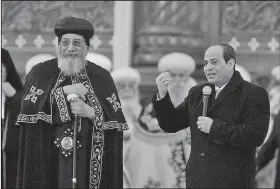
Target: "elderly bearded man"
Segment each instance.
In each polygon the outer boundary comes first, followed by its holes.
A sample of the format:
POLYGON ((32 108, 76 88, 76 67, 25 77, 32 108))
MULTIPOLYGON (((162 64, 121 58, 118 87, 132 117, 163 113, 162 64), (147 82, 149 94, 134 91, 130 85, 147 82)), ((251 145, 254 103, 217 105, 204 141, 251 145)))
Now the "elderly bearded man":
POLYGON ((20 155, 18 177, 18 188, 72 188, 73 134, 72 130, 73 126, 74 114, 79 115, 78 125, 77 148, 77 188, 122 188, 123 183, 123 165, 122 160, 123 138, 123 130, 127 129, 127 125, 122 111, 117 91, 112 78, 109 72, 97 65, 86 60, 86 56, 88 52, 90 44, 89 40, 93 36, 94 30, 92 25, 89 21, 79 18, 69 17, 60 20, 55 26, 54 32, 58 38, 57 58, 35 65, 27 76, 22 99, 22 106, 17 122, 20 126, 20 155), (67 98, 71 94, 77 94, 81 98, 75 98, 68 102, 67 98))
POLYGON ((268 94, 265 89, 248 82, 243 79, 238 71, 235 70, 236 59, 234 50, 230 45, 224 44, 219 44, 210 47, 206 50, 204 58, 204 70, 208 83, 202 84, 191 88, 184 101, 176 107, 173 106, 167 88, 173 77, 167 72, 161 73, 156 80, 158 91, 153 98, 153 102, 160 127, 167 132, 174 133, 190 126, 191 134, 191 153, 186 168, 186 188, 253 188, 255 180, 256 164, 255 156, 257 147, 263 143, 268 130, 270 111, 268 94), (206 86, 212 89, 208 111, 206 116, 202 116, 203 108, 202 90, 206 86))

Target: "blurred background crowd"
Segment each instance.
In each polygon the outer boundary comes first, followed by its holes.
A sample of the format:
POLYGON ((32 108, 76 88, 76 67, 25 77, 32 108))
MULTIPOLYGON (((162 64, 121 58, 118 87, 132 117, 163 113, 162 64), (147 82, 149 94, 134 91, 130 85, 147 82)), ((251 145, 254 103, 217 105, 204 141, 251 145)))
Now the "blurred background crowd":
POLYGON ((13 176, 16 170, 18 130, 14 124, 20 104, 20 97, 26 76, 34 65, 50 59, 55 58, 55 47, 58 41, 53 32, 54 25, 58 19, 68 16, 74 16, 84 18, 90 21, 95 29, 95 34, 91 41, 90 52, 86 58, 111 72, 119 93, 123 111, 130 129, 124 132, 124 188, 185 188, 185 170, 191 147, 190 134, 188 129, 175 133, 165 133, 159 128, 151 102, 151 97, 157 90, 155 80, 159 73, 169 71, 173 77, 171 100, 175 107, 182 102, 191 87, 206 81, 203 71, 203 61, 205 49, 212 44, 220 42, 230 44, 236 51, 237 69, 245 80, 261 86, 267 90, 270 100, 271 114, 269 130, 263 145, 258 148, 256 156, 257 160, 257 168, 256 183, 258 188, 273 188, 280 187, 279 153, 280 137, 280 52, 280 3, 276 1, 126 1, 56 1, 2 1, 2 39, 1 62, 2 96, 1 100, 2 136, 2 171, 5 170, 6 174, 2 174, 2 180, 6 180, 7 185, 13 186, 14 180, 13 176))

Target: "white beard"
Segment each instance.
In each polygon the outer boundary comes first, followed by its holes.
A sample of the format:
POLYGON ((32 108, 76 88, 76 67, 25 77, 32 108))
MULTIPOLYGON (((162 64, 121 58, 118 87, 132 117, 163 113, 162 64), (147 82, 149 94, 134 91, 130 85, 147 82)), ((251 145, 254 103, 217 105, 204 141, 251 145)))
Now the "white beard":
POLYGON ((172 104, 176 107, 184 101, 184 100, 187 96, 189 91, 192 87, 196 85, 196 83, 194 83, 192 79, 189 78, 186 82, 181 82, 176 84, 172 84, 168 86, 168 90, 172 104))
POLYGON ((82 52, 81 54, 75 53, 75 55, 73 56, 65 56, 61 51, 59 46, 57 49, 58 64, 58 68, 59 67, 61 71, 67 75, 71 75, 73 74, 75 75, 79 73, 85 66, 87 62, 85 58, 85 56, 86 52, 82 52))
POLYGON ((139 101, 139 98, 135 97, 136 98, 126 99, 122 99, 120 98, 122 109, 122 111, 123 113, 129 128, 129 130, 125 131, 124 134, 124 138, 125 140, 129 139, 132 134, 134 128, 137 123, 140 113, 142 108, 139 101))
POLYGON ((123 112, 126 119, 129 120, 134 121, 138 119, 141 109, 141 104, 140 106, 139 98, 135 97, 134 98, 128 99, 122 99, 120 98, 122 109, 123 112))

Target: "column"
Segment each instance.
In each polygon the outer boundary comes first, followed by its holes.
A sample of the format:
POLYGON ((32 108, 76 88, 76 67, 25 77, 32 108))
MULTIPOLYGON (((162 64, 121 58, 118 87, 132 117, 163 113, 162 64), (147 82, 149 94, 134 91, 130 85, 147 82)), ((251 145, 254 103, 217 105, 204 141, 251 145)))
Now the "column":
POLYGON ((124 67, 128 66, 132 64, 132 54, 133 40, 134 12, 134 2, 132 1, 115 1, 114 10, 114 24, 113 45, 113 69, 124 67))

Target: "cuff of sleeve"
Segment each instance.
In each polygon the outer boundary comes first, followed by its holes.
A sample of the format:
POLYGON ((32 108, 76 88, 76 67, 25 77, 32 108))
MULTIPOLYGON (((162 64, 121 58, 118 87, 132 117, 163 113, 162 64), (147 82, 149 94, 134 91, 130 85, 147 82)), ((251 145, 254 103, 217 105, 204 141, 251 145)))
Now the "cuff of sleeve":
POLYGON ((152 99, 153 104, 156 109, 164 109, 168 107, 173 107, 173 105, 170 98, 168 91, 165 96, 159 100, 157 100, 157 93, 155 93, 152 99))
POLYGON ((221 120, 217 119, 214 119, 210 129, 209 135, 212 140, 215 141, 223 141, 221 134, 221 128, 224 124, 225 122, 221 120))
POLYGON ((162 99, 159 94, 159 92, 157 92, 156 95, 156 101, 158 101, 162 99))
POLYGON ((168 99, 168 95, 169 97, 168 91, 165 96, 161 98, 158 91, 154 94, 153 99, 155 101, 160 101, 164 99, 168 99))

